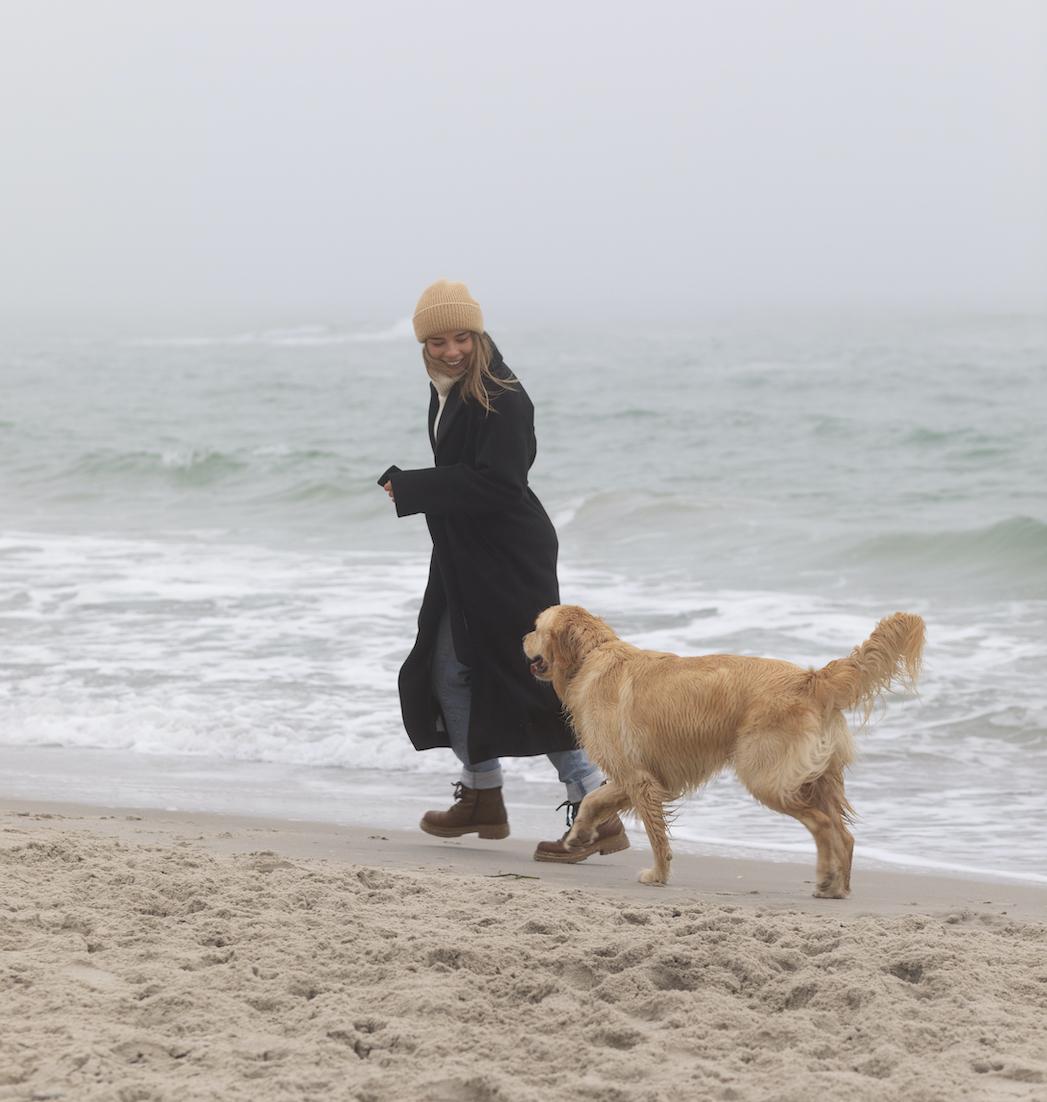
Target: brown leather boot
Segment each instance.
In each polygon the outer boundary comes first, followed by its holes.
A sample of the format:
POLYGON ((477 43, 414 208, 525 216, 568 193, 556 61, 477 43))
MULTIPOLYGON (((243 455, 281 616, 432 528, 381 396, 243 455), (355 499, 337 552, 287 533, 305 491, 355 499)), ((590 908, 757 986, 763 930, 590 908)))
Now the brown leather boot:
POLYGON ((506 809, 502 797, 502 787, 487 789, 472 789, 459 782, 455 782, 455 804, 446 811, 427 811, 421 819, 420 826, 423 831, 435 836, 449 838, 475 833, 482 839, 505 839, 510 833, 506 809))
POLYGON ((556 809, 567 807, 566 825, 568 829, 558 841, 541 841, 537 846, 534 855, 535 861, 550 861, 568 863, 576 863, 584 860, 595 853, 605 855, 621 851, 630 847, 630 843, 619 815, 615 814, 597 826, 597 838, 588 846, 577 848, 569 848, 563 843, 572 827, 581 802, 574 803, 567 801, 556 809))

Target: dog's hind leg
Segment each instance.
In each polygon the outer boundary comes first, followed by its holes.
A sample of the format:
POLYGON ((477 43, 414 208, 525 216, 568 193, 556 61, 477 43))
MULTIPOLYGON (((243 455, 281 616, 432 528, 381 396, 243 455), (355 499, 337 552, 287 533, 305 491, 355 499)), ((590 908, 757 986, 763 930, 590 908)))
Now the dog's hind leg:
MULTIPOLYGON (((854 839, 846 824, 849 816, 853 813, 844 791, 843 767, 837 761, 827 771, 802 790, 807 816, 818 813, 828 819, 827 840, 831 852, 830 865, 824 877, 820 867, 815 895, 830 898, 844 898, 850 892, 850 879, 854 845, 854 839)), ((819 835, 805 822, 815 835, 816 842, 819 835)), ((825 829, 819 819, 819 829, 825 829)))
POLYGON ((843 895, 849 893, 854 846, 854 838, 847 825, 848 821, 853 817, 853 810, 846 797, 844 785, 843 766, 836 762, 824 775, 813 784, 812 802, 829 815, 834 827, 837 852, 842 874, 843 895))
POLYGON ((853 861, 854 841, 854 837, 845 825, 841 822, 838 827, 839 831, 842 836, 845 855, 844 874, 844 891, 849 894, 851 886, 851 872, 853 861))
POLYGON ((851 809, 844 792, 843 771, 851 757, 850 736, 842 718, 811 722, 809 716, 807 721, 783 725, 780 731, 772 730, 740 742, 735 754, 735 772, 753 796, 771 809, 795 818, 811 832, 817 848, 816 897, 844 898, 848 895, 853 839, 845 824, 851 809))
POLYGON ((602 786, 587 794, 582 800, 570 831, 564 840, 564 844, 569 848, 581 848, 592 844, 597 838, 597 828, 612 816, 628 808, 631 802, 628 793, 619 785, 608 779, 602 786))
POLYGON ((815 839, 817 848, 816 885, 815 896, 826 898, 845 898, 848 893, 848 853, 840 832, 841 825, 834 821, 833 817, 816 808, 805 807, 788 811, 807 827, 815 839))
POLYGON ((654 781, 643 781, 630 789, 632 805, 644 825, 652 850, 655 862, 653 867, 642 871, 639 878, 642 883, 653 885, 665 885, 669 878, 669 869, 672 856, 664 807, 671 795, 654 781))
POLYGON ((834 822, 842 852, 841 857, 845 893, 850 893, 854 846, 854 837, 847 824, 853 820, 854 812, 845 794, 844 786, 843 767, 839 765, 821 778, 818 784, 823 790, 823 795, 828 811, 834 822))
POLYGON ((842 815, 822 806, 824 793, 818 790, 819 780, 790 795, 750 790, 755 797, 771 809, 795 818, 809 830, 815 841, 817 852, 815 896, 827 898, 845 898, 849 890, 849 872, 854 839, 844 825, 842 815))

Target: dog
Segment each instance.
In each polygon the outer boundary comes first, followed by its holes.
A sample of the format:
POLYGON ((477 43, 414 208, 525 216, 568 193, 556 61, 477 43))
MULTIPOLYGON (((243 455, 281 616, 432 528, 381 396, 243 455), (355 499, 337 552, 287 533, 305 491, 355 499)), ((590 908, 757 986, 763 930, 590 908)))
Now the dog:
POLYGON ((640 882, 658 886, 668 882, 671 857, 665 805, 696 789, 730 764, 753 796, 769 808, 798 819, 813 835, 817 848, 816 897, 845 898, 849 893, 854 840, 848 826, 854 816, 844 790, 844 771, 855 753, 844 710, 861 709, 866 722, 879 695, 894 683, 914 691, 921 664, 926 625, 918 615, 900 612, 881 620, 869 638, 845 658, 834 660, 821 669, 804 669, 784 660, 723 654, 689 657, 640 649, 620 639, 604 621, 579 606, 555 605, 543 610, 522 643, 534 677, 552 683, 582 747, 607 776, 607 783, 584 799, 564 844, 578 848, 594 841, 597 826, 613 814, 633 809, 644 825, 654 856, 654 866, 641 872, 640 882))

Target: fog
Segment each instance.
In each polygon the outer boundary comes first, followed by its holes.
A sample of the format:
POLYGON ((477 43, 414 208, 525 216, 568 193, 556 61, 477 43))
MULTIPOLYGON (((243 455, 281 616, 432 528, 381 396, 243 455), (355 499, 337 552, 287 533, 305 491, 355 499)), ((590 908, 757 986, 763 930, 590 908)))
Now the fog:
POLYGON ((30 317, 108 318, 174 324, 236 315, 302 323, 386 324, 408 315, 421 287, 441 274, 468 281, 490 312, 516 317, 676 317, 721 308, 952 307, 975 310, 1028 309, 1047 303, 1047 4, 1017 0, 760 0, 683 2, 355 3, 332 0, 136 0, 4 0, 0 58, 0 256, 0 315, 9 322, 30 317))

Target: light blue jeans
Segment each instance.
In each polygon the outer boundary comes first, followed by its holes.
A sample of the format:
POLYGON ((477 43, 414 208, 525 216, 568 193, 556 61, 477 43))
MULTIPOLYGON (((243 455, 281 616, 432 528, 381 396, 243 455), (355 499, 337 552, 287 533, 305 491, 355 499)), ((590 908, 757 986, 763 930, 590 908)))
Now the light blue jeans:
MULTIPOLYGON (((462 763, 461 782, 471 789, 487 789, 501 787, 504 782, 499 758, 470 763, 468 755, 468 734, 471 705, 470 669, 459 661, 454 649, 449 617, 445 611, 439 626, 432 667, 433 688, 442 710, 452 750, 462 763)), ((580 802, 585 795, 601 785, 605 779, 600 771, 588 758, 583 749, 549 752, 548 757, 567 790, 567 799, 573 803, 580 802)))

